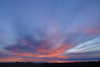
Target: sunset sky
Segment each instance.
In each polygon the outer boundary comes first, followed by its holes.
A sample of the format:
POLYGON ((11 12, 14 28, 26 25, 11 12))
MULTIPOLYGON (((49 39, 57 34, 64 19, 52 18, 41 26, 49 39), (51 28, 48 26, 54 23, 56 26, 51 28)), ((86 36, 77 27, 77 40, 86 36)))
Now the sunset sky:
POLYGON ((0 0, 0 62, 17 62, 15 61, 22 62, 64 62, 87 61, 91 61, 100 60, 100 0, 0 0))

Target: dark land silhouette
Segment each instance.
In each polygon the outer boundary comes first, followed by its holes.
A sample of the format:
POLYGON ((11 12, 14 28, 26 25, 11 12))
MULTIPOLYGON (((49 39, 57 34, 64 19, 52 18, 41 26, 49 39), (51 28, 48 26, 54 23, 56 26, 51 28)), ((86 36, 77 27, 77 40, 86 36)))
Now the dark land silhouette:
POLYGON ((100 67, 100 61, 91 61, 87 62, 80 62, 66 63, 46 63, 48 62, 44 63, 40 63, 26 62, 22 62, 8 63, 0 63, 0 67, 100 67))

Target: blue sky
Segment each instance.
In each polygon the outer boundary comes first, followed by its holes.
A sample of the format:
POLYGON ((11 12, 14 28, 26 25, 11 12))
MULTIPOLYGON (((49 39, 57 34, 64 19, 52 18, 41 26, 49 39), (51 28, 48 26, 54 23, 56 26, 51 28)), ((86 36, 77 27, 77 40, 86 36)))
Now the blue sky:
POLYGON ((100 60, 100 1, 98 0, 8 0, 0 0, 0 62, 10 62, 21 61, 25 62, 29 61, 34 62, 66 62, 81 61, 100 60))

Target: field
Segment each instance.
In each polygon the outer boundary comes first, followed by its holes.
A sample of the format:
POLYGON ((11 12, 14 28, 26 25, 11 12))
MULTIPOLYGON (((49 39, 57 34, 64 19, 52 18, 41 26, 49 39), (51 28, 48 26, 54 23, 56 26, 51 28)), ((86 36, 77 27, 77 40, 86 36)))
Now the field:
POLYGON ((83 62, 69 63, 30 63, 26 62, 28 63, 20 62, 22 63, 0 63, 0 67, 100 67, 100 62, 83 62))

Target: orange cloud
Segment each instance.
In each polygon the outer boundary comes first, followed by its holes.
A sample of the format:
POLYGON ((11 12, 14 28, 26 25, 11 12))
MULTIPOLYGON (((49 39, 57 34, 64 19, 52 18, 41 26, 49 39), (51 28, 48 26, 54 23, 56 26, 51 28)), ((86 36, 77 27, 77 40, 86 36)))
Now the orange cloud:
POLYGON ((97 29, 82 29, 82 31, 86 34, 92 34, 99 33, 99 30, 97 29))
POLYGON ((51 57, 64 58, 69 58, 64 56, 59 56, 62 55, 64 51, 68 50, 69 47, 71 47, 71 45, 67 45, 65 44, 60 47, 58 49, 57 47, 49 49, 44 49, 47 47, 45 45, 41 45, 41 46, 36 48, 37 52, 33 53, 26 52, 22 53, 14 53, 14 55, 18 56, 31 57, 29 56, 38 57, 51 57))

